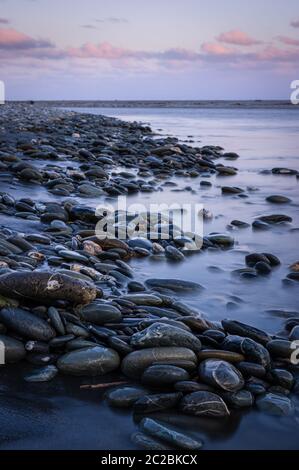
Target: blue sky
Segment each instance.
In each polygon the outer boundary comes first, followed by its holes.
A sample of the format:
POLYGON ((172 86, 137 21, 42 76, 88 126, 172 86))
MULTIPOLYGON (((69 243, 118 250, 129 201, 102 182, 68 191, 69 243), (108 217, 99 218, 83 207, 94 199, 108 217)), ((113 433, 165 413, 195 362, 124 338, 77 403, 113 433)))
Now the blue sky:
POLYGON ((83 0, 0 0, 0 79, 5 81, 8 99, 256 99, 287 99, 290 94, 290 82, 299 78, 299 7, 298 0, 159 0, 83 0))

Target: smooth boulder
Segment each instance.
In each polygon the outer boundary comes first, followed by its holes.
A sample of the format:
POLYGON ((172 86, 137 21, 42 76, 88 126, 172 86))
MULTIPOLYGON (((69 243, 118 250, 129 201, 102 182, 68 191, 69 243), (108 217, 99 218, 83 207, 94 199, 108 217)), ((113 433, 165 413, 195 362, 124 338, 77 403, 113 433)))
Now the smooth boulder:
POLYGON ((80 304, 84 305, 89 303, 96 298, 97 292, 96 288, 91 284, 71 277, 63 274, 48 272, 41 272, 36 271, 32 272, 18 272, 8 273, 0 276, 0 294, 7 296, 12 296, 17 299, 28 299, 39 302, 51 303, 58 300, 63 300, 68 301, 74 304, 80 304))
POLYGON ((199 369, 199 375, 201 380, 211 386, 227 391, 231 392, 235 392, 243 388, 244 384, 244 380, 241 372, 237 369, 231 364, 223 360, 207 359, 200 364, 199 369))
POLYGON ((185 413, 199 417, 204 417, 221 418, 228 417, 230 414, 228 407, 220 396, 214 393, 206 391, 198 391, 187 395, 181 400, 180 405, 180 410, 185 413))
POLYGON ((22 337, 34 340, 43 341, 48 341, 52 339, 56 334, 53 328, 44 320, 26 310, 20 308, 8 307, 10 308, 5 308, 0 311, 0 320, 8 329, 13 331, 18 334, 22 337))
POLYGON ((95 346, 72 351, 60 357, 57 363, 57 368, 63 373, 78 376, 91 375, 89 376, 103 375, 117 369, 119 366, 120 361, 118 353, 112 349, 100 346, 95 346))
POLYGON ((166 363, 180 366, 181 361, 187 361, 196 365, 197 363, 197 359, 195 353, 191 350, 187 348, 175 347, 157 347, 155 348, 148 348, 135 351, 129 354, 123 359, 121 368, 123 373, 127 376, 133 379, 140 378, 144 370, 155 363, 166 363))

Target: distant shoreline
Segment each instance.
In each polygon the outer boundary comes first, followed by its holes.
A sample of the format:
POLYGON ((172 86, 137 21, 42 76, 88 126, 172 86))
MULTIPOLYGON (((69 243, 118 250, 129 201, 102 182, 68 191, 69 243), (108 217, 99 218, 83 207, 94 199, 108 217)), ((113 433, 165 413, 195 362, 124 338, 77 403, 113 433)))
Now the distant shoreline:
MULTIPOLYGON (((213 109, 289 109, 299 110, 299 105, 297 106, 293 105, 289 100, 93 100, 45 100, 33 101, 35 105, 64 107, 97 108, 179 108, 192 109, 196 108, 213 109)), ((27 103, 31 100, 23 101, 12 101, 7 102, 14 103, 27 103)))

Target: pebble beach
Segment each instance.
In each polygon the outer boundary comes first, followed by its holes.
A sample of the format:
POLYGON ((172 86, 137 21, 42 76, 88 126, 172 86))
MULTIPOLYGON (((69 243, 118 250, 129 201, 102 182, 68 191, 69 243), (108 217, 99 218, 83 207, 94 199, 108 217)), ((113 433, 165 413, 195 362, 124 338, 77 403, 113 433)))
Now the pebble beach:
MULTIPOLYGON (((258 423, 292 434, 290 448, 296 448, 298 420, 299 366, 296 360, 296 342, 299 338, 298 284, 299 278, 299 255, 292 249, 286 258, 283 250, 296 245, 298 234, 296 187, 299 177, 298 168, 281 165, 261 170, 253 185, 246 185, 239 167, 242 155, 218 145, 204 145, 158 134, 147 124, 62 109, 44 104, 8 103, 0 107, 0 344, 4 345, 5 364, 0 366, 0 389, 4 404, 5 423, 0 432, 0 448, 25 448, 28 431, 36 432, 42 424, 39 417, 36 428, 25 416, 24 434, 19 435, 9 421, 10 411, 34 406, 35 398, 48 415, 63 400, 64 412, 72 414, 71 400, 83 400, 82 411, 93 418, 100 403, 109 423, 107 434, 113 448, 140 448, 154 450, 225 448, 225 433, 237 435, 241 420, 249 419, 249 429, 255 429, 258 441, 258 423), (121 195, 138 202, 156 196, 161 201, 170 199, 202 202, 203 235, 183 230, 161 213, 155 214, 150 231, 146 212, 139 214, 138 236, 115 238, 108 234, 104 239, 97 236, 96 226, 102 217, 96 210, 99 205, 114 204, 121 195), (261 183, 268 178, 277 182, 263 197, 263 207, 254 218, 245 210, 256 203, 261 183), (225 296, 215 309, 215 291, 211 295, 210 276, 217 277, 226 275, 225 296), (263 299, 263 308, 274 321, 258 321, 260 300, 268 287, 273 289, 273 298, 263 299), (221 216, 221 205, 230 207, 237 215, 229 220, 221 216), (116 424, 121 436, 115 443, 110 435, 116 424), (198 267, 198 275, 187 275, 189 264, 198 267), (169 234, 168 240, 160 235, 166 227, 169 234), (275 305, 276 297, 289 305, 275 305), (10 403, 6 395, 17 389, 10 403), (290 191, 280 191, 280 184, 290 187, 290 191), (23 392, 26 404, 17 403, 23 392), (217 194, 209 198, 209 192, 217 188, 217 194)), ((73 431, 73 441, 62 444, 81 448, 107 448, 107 441, 95 443, 73 431)), ((136 214, 119 212, 112 223, 125 234, 136 214)), ((81 422, 75 406, 72 429, 81 422)), ((49 446, 36 438, 37 446, 57 447, 56 440, 49 446)), ((244 440, 232 445, 241 449, 244 440)), ((257 445, 250 438, 247 445, 257 445)), ((217 284, 221 292, 222 280, 217 284)))

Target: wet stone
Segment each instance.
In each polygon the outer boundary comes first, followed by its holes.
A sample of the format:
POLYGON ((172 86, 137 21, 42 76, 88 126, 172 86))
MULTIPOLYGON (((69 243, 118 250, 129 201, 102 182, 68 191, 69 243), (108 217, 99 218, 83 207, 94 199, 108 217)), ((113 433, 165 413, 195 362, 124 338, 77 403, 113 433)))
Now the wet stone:
POLYGON ((194 282, 177 279, 147 279, 145 283, 147 287, 155 289, 156 288, 163 288, 167 289, 172 290, 175 292, 180 291, 185 292, 200 291, 204 288, 199 284, 194 282))
POLYGON ((254 377, 250 377, 246 382, 245 385, 245 389, 249 391, 254 395, 257 396, 265 394, 268 387, 267 383, 265 381, 258 379, 254 377))
POLYGON ((0 294, 4 295, 9 294, 12 290, 14 293, 14 297, 18 299, 30 299, 36 301, 51 303, 57 300, 65 300, 77 304, 88 304, 96 297, 97 292, 93 285, 70 277, 62 274, 49 272, 16 272, 10 273, 0 276, 0 294))
POLYGON ((275 339, 270 341, 269 341, 266 346, 271 355, 278 357, 286 358, 290 359, 291 355, 294 350, 292 347, 292 343, 290 341, 279 339, 275 339))
POLYGON ((290 399, 285 396, 271 393, 268 393, 263 396, 256 398, 256 404, 259 410, 273 415, 280 416, 287 416, 293 414, 294 410, 290 399))
POLYGON ((5 324, 7 328, 12 330, 23 337, 43 341, 48 341, 55 336, 55 332, 51 326, 44 320, 29 312, 29 311, 18 308, 8 307, 10 308, 5 308, 0 311, 0 321, 5 324))
POLYGON ((200 363, 199 368, 199 375, 201 380, 206 383, 214 387, 219 388, 223 390, 232 392, 240 390, 244 385, 244 380, 240 371, 231 364, 225 361, 221 360, 208 359, 200 363))
MULTIPOLYGON (((244 338, 240 336, 236 335, 228 335, 225 339, 222 344, 222 348, 226 350, 238 352, 245 356, 246 361, 258 363, 267 369, 270 365, 270 355, 268 350, 262 345, 258 343, 250 338, 244 338)), ((266 346, 268 347, 269 342, 266 346)))
POLYGON ((58 368, 62 373, 79 376, 89 375, 93 376, 98 375, 103 375, 117 369, 120 361, 117 353, 113 350, 109 348, 98 346, 76 350, 68 353, 59 358, 57 365, 58 368))
POLYGON ((267 263, 260 261, 255 266, 256 271, 260 274, 265 275, 267 275, 271 273, 271 266, 267 263))
POLYGON ((140 413, 149 413, 154 412, 161 411, 173 408, 177 405, 182 396, 181 392, 176 392, 174 393, 166 393, 146 395, 140 398, 134 403, 133 408, 135 412, 140 413))
POLYGON ((259 378, 264 378, 266 374, 266 370, 262 365, 254 363, 243 361, 240 362, 236 364, 236 366, 241 372, 243 376, 253 376, 259 378))
POLYGON ((299 325, 297 325, 293 327, 289 335, 289 340, 292 341, 298 341, 299 339, 299 325))
POLYGON ((208 359, 217 359, 226 361, 232 363, 238 363, 243 360, 244 360, 244 356, 243 355, 236 352, 231 351, 227 351, 219 349, 204 349, 199 352, 197 356, 200 362, 201 361, 208 359))
POLYGON ((145 348, 167 346, 185 347, 198 352, 201 348, 201 341, 194 335, 192 333, 172 325, 156 322, 140 332, 134 334, 131 338, 130 344, 134 347, 139 348, 145 348))
POLYGON ((133 443, 145 450, 158 451, 172 450, 170 445, 163 444, 161 441, 159 441, 153 438, 152 437, 140 432, 137 432, 132 435, 131 439, 133 443))
POLYGON ((128 408, 132 407, 135 402, 146 394, 146 390, 140 387, 135 387, 126 386, 117 388, 110 391, 106 394, 107 400, 110 406, 118 408, 128 408))
POLYGON ((181 252, 176 248, 173 246, 169 245, 165 248, 165 252, 166 258, 167 258, 174 261, 180 261, 184 260, 185 257, 183 253, 181 252))
POLYGON ((121 367, 123 374, 133 379, 139 378, 143 373, 144 370, 153 364, 159 362, 165 364, 178 365, 180 368, 180 361, 186 361, 196 365, 197 363, 197 359, 195 353, 191 350, 187 348, 177 347, 157 347, 153 348, 147 348, 132 352, 123 359, 121 367))
POLYGON ((293 386, 294 382, 294 378, 291 372, 288 371, 283 369, 272 369, 267 376, 267 379, 271 381, 273 383, 290 390, 293 386))
POLYGON ((56 331, 58 334, 63 335, 65 334, 65 328, 58 311, 54 307, 50 307, 48 310, 48 316, 53 327, 56 331))
POLYGON ((221 394, 222 397, 227 404, 227 405, 232 407, 235 408, 245 408, 253 406, 254 402, 254 398, 251 392, 247 390, 239 390, 239 391, 231 393, 232 392, 225 392, 221 394))
POLYGON ((242 336, 250 338, 253 340, 265 345, 271 340, 271 337, 265 332, 252 326, 246 324, 238 321, 230 320, 222 320, 222 325, 225 331, 227 331, 229 334, 242 336))
POLYGON ((97 301, 95 301, 90 304, 82 309, 81 308, 80 314, 81 318, 87 322, 93 323, 97 325, 103 325, 106 323, 111 323, 121 321, 122 317, 121 311, 116 307, 108 303, 97 301))
POLYGON ((140 381, 146 385, 155 386, 159 387, 160 386, 170 386, 174 384, 179 381, 189 380, 189 373, 182 368, 175 366, 170 365, 166 365, 160 364, 162 365, 153 365, 146 369, 143 374, 140 381))
POLYGON ((196 440, 186 435, 171 428, 165 424, 157 421, 150 418, 144 418, 141 422, 141 428, 145 433, 157 438, 167 443, 180 449, 188 450, 192 451, 199 450, 203 446, 203 442, 199 440, 196 440))
POLYGON ((130 281, 127 286, 128 287, 128 291, 133 292, 141 292, 146 290, 145 286, 141 283, 136 281, 130 281))
POLYGON ((58 370, 54 365, 50 365, 36 370, 28 374, 23 379, 27 382, 47 382, 53 379, 57 374, 58 370))
POLYGON ((222 418, 227 417, 230 415, 229 409, 223 400, 220 396, 214 393, 205 391, 198 391, 184 396, 184 397, 180 402, 180 410, 184 413, 200 417, 222 418))
POLYGON ((291 199, 287 198, 289 197, 278 195, 271 195, 266 198, 266 201, 271 203, 278 204, 285 204, 291 202, 291 199))

